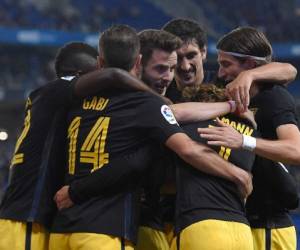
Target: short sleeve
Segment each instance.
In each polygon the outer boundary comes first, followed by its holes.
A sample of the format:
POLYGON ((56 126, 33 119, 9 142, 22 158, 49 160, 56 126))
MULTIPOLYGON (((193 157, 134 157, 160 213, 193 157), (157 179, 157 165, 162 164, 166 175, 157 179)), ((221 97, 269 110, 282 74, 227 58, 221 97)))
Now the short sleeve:
POLYGON ((136 119, 137 127, 143 129, 147 135, 161 143, 165 143, 166 140, 172 135, 176 133, 184 133, 180 126, 179 126, 173 113, 169 106, 165 105, 163 101, 158 98, 160 97, 152 96, 147 96, 143 104, 138 107, 136 119))
POLYGON ((293 124, 297 125, 297 122, 295 110, 295 102, 293 98, 284 87, 278 86, 277 86, 272 89, 272 91, 267 91, 264 97, 265 98, 264 103, 264 113, 269 119, 272 123, 273 127, 276 128, 281 125, 288 124, 293 124))

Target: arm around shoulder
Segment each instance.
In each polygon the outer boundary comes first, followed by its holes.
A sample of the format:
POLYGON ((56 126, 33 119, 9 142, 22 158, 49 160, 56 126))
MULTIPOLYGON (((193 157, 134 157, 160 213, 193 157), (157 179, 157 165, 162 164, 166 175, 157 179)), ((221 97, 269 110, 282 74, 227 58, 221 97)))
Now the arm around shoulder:
POLYGON ((130 90, 141 91, 145 91, 153 93, 153 91, 139 79, 131 75, 127 71, 117 68, 105 68, 103 69, 94 71, 81 76, 77 80, 75 84, 74 91, 76 96, 80 97, 84 97, 86 96, 95 94, 100 91, 106 89, 113 88, 130 90))
POLYGON ((176 133, 169 138, 166 142, 166 146, 175 152, 178 156, 191 165, 197 169, 208 174, 224 178, 233 182, 237 185, 243 197, 245 197, 251 193, 252 189, 252 182, 250 174, 245 171, 226 161, 219 156, 216 152, 205 145, 196 142, 189 138, 186 134, 182 133, 176 133))

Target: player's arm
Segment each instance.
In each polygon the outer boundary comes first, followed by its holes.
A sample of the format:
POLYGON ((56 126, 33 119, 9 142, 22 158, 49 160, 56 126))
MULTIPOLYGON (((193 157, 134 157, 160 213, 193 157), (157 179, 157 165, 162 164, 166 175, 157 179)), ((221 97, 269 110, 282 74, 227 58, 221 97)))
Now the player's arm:
POLYGON ((294 124, 286 124, 278 126, 276 130, 278 140, 269 140, 260 138, 256 138, 243 135, 237 132, 234 128, 219 121, 220 127, 206 128, 199 128, 198 131, 200 134, 200 136, 208 140, 208 145, 214 145, 227 147, 235 149, 240 148, 244 148, 252 151, 258 155, 274 161, 278 161, 289 164, 300 165, 300 133, 298 127, 294 124))
POLYGON ((273 84, 275 83, 287 85, 288 83, 292 81, 296 78, 297 72, 296 68, 292 65, 288 63, 273 62, 268 64, 257 67, 252 69, 246 70, 242 72, 231 82, 226 86, 226 90, 229 96, 239 104, 238 107, 240 111, 244 110, 248 107, 250 98, 249 93, 250 88, 253 82, 262 82, 266 84, 270 83, 273 84))
POLYGON ((197 143, 190 138, 184 132, 178 125, 173 113, 167 105, 163 105, 158 100, 152 99, 152 100, 144 103, 140 110, 140 125, 148 132, 150 137, 157 140, 161 143, 163 143, 185 161, 197 169, 209 174, 221 177, 232 181, 238 185, 238 187, 242 187, 243 191, 243 195, 247 195, 250 189, 249 185, 251 178, 247 172, 229 163, 220 157, 216 152, 205 145, 197 143), (150 109, 151 106, 153 112, 145 116, 145 112, 150 109))
POLYGON ((158 155, 156 151, 158 148, 151 145, 145 145, 141 148, 140 148, 134 152, 126 155, 111 159, 108 164, 96 170, 86 177, 75 180, 69 185, 62 187, 56 194, 54 198, 58 208, 59 209, 71 207, 74 203, 78 204, 90 199, 90 198, 116 191, 128 184, 128 178, 134 174, 140 172, 141 161, 145 167, 146 166, 151 165, 158 155))
POLYGON ((206 103, 200 102, 190 102, 170 105, 170 107, 175 116, 177 121, 180 123, 192 122, 208 120, 209 119, 215 118, 215 117, 224 115, 230 112, 234 112, 236 108, 235 102, 234 101, 231 101, 227 102, 206 103))
POLYGON ((97 70, 83 75, 78 78, 75 83, 74 90, 75 95, 79 97, 83 97, 94 94, 100 91, 105 89, 112 88, 130 90, 147 91, 156 94, 154 91, 141 81, 124 70, 116 68, 104 68, 106 69, 97 70))
POLYGON ((274 161, 278 161, 289 164, 300 165, 300 133, 298 127, 294 124, 285 124, 277 127, 276 131, 278 138, 277 140, 256 139, 256 146, 254 150, 255 153, 266 158, 270 159, 274 161))
MULTIPOLYGON (((212 150, 203 145, 199 145, 188 137, 177 124, 175 117, 168 106, 163 104, 157 97, 147 96, 143 104, 138 107, 136 117, 136 127, 148 132, 148 137, 156 140, 156 141, 165 143, 168 147, 177 153, 185 160, 201 171, 218 176, 223 177, 236 183, 245 197, 251 191, 251 178, 248 173, 223 160, 221 157, 212 150), (152 109, 152 113, 148 111, 152 109), (206 156, 207 153, 210 157, 206 156)), ((95 188, 91 188, 89 192, 94 192, 88 195, 95 195, 95 188)), ((91 184, 87 182, 88 185, 91 184)))
MULTIPOLYGON (((126 185, 127 174, 131 176, 134 166, 131 160, 135 159, 135 166, 141 163, 140 156, 145 164, 145 151, 148 156, 148 162, 152 162, 149 156, 154 155, 148 152, 154 151, 146 148, 147 149, 140 149, 137 153, 130 157, 130 162, 122 157, 115 160, 114 162, 114 168, 106 166, 95 171, 90 175, 84 178, 75 181, 70 184, 70 186, 65 186, 57 192, 54 198, 58 208, 59 209, 67 208, 73 206, 74 203, 80 203, 91 198, 102 194, 106 192, 110 192, 111 186, 121 186, 124 181, 126 185)), ((197 169, 206 173, 221 177, 231 181, 235 183, 243 197, 247 197, 252 192, 252 181, 249 173, 224 160, 214 151, 206 146, 198 143, 192 140, 184 133, 175 133, 166 140, 165 145, 176 153, 184 160, 193 166, 197 169)))
POLYGON ((177 154, 181 158, 188 163, 197 169, 203 172, 216 176, 224 178, 233 182, 237 185, 243 197, 247 197, 251 193, 252 189, 252 182, 251 177, 249 173, 239 168, 227 161, 222 158, 213 150, 203 144, 198 143, 189 138, 186 134, 182 133, 177 133, 168 138, 165 145, 177 154))

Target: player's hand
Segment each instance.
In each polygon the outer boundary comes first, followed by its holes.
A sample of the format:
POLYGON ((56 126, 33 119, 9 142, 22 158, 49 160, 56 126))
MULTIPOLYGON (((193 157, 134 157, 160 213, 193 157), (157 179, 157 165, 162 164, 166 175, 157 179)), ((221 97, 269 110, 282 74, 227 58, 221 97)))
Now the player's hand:
POLYGON ((226 85, 226 93, 229 98, 234 100, 236 102, 238 111, 242 113, 246 110, 249 105, 250 101, 250 97, 249 93, 252 82, 253 81, 251 77, 247 72, 248 71, 244 71, 239 74, 233 81, 226 85))
POLYGON ((247 108, 244 113, 239 114, 240 117, 246 119, 248 119, 252 124, 255 129, 257 128, 257 124, 255 120, 254 113, 250 110, 247 108))
POLYGON ((58 191, 57 192, 54 197, 54 202, 55 200, 58 209, 61 210, 67 208, 68 208, 74 205, 74 204, 69 195, 69 186, 64 186, 58 191))
POLYGON ((243 142, 243 138, 242 134, 241 134, 232 127, 229 125, 225 124, 217 118, 216 120, 218 127, 202 128, 198 128, 198 132, 200 136, 200 137, 204 138, 208 140, 208 145, 220 146, 229 147, 227 148, 237 149, 242 147, 243 142))
POLYGON ((242 169, 235 166, 232 170, 236 173, 234 174, 235 178, 234 181, 237 186, 239 193, 242 199, 242 200, 246 200, 248 196, 252 193, 253 188, 252 181, 252 174, 242 169))

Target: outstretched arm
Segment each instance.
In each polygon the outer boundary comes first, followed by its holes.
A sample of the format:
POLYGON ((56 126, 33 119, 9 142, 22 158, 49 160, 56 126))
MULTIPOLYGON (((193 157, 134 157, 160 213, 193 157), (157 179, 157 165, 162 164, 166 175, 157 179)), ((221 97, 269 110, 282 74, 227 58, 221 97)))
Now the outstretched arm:
MULTIPOLYGON (((97 170, 87 177, 72 182, 70 186, 65 186, 56 193, 54 199, 57 204, 58 209, 68 208, 74 204, 72 202, 79 203, 90 198, 109 191, 112 186, 122 186, 121 183, 125 181, 126 184, 126 175, 132 174, 132 171, 138 171, 141 159, 145 160, 145 154, 147 157, 146 163, 147 162, 151 165, 153 154, 148 153, 149 149, 141 149, 137 152, 129 157, 131 160, 126 160, 122 157, 115 160, 114 164, 116 168, 104 167, 97 170)), ((223 159, 213 150, 202 144, 200 144, 190 139, 185 133, 176 133, 169 138, 166 142, 166 146, 173 150, 176 153, 184 160, 198 169, 206 173, 221 177, 222 177, 235 183, 243 197, 247 197, 252 192, 252 184, 251 175, 245 171, 228 162, 223 159)))
POLYGON ((249 93, 250 88, 253 82, 274 83, 284 84, 286 85, 295 79, 297 72, 296 68, 292 65, 288 63, 273 62, 268 64, 264 65, 248 70, 241 72, 236 78, 236 79, 229 83, 226 87, 227 94, 234 100, 237 102, 239 111, 243 112, 248 107, 250 98, 249 93))
POLYGON ((244 198, 250 194, 252 190, 252 180, 251 175, 247 172, 220 157, 216 152, 203 144, 198 143, 194 141, 185 134, 183 133, 176 133, 169 138, 166 142, 166 146, 176 153, 182 159, 197 169, 201 171, 206 173, 224 178, 231 181, 235 183, 244 198))
POLYGON ((198 131, 200 134, 200 136, 208 140, 208 145, 215 145, 227 147, 235 149, 239 148, 251 149, 256 154, 271 160, 275 161, 279 161, 285 163, 299 165, 300 163, 300 134, 299 130, 297 126, 293 124, 287 124, 279 126, 276 130, 278 139, 276 140, 269 140, 260 138, 252 139, 252 141, 255 140, 255 144, 250 145, 251 147, 249 148, 247 144, 247 138, 243 135, 236 131, 234 128, 219 121, 220 127, 206 128, 199 128, 198 131))
POLYGON ((59 209, 67 208, 73 205, 74 203, 79 204, 93 197, 117 191, 122 187, 123 189, 125 185, 128 185, 128 178, 134 174, 138 174, 158 159, 156 158, 161 156, 157 153, 160 148, 150 145, 146 145, 129 154, 111 159, 108 165, 101 167, 88 176, 73 181, 68 185, 61 188, 56 194, 54 198, 58 208, 59 209))
POLYGON ((121 69, 115 68, 107 68, 98 70, 85 74, 78 78, 76 82, 74 87, 74 91, 75 95, 79 97, 83 97, 94 94, 100 91, 105 89, 112 88, 130 90, 145 91, 150 92, 156 95, 156 93, 139 79, 131 75, 126 71, 121 69))
POLYGON ((170 107, 172 110, 175 116, 177 121, 182 124, 184 123, 191 122, 202 121, 214 118, 218 116, 221 116, 231 112, 234 112, 236 108, 234 100, 229 102, 204 103, 202 102, 192 102, 182 103, 170 105, 170 107))

